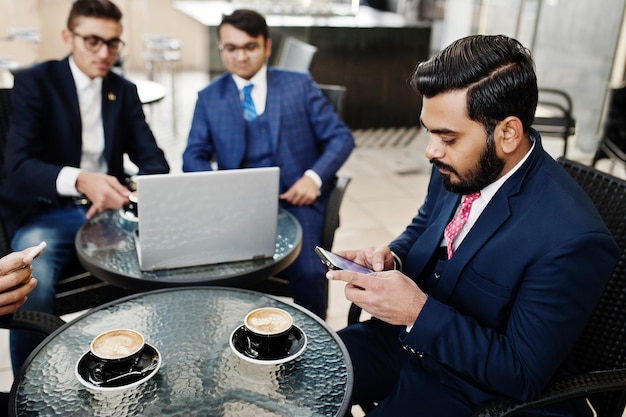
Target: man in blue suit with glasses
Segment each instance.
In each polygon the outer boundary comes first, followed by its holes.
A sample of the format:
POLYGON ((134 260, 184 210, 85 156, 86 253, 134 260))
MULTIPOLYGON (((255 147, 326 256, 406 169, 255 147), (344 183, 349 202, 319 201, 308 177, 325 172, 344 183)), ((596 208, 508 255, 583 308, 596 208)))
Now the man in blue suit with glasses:
POLYGON ((221 169, 232 169, 276 166, 280 167, 280 205, 296 217, 304 230, 300 256, 281 274, 288 277, 294 301, 325 319, 328 304, 324 268, 314 251, 314 246, 320 245, 326 204, 337 171, 348 157, 354 146, 354 140, 349 129, 340 119, 333 107, 308 74, 266 67, 271 51, 271 41, 265 18, 252 10, 237 10, 224 18, 218 28, 218 46, 221 58, 228 72, 215 79, 199 93, 183 161, 183 171, 204 171, 213 169, 213 162, 221 169))

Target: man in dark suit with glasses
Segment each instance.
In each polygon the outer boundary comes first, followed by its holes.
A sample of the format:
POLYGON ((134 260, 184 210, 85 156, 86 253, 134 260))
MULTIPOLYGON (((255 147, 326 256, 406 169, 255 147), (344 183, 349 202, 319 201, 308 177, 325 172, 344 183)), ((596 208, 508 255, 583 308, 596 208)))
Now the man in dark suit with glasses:
MULTIPOLYGON (((71 54, 61 61, 48 61, 18 72, 15 77, 12 95, 12 116, 5 146, 3 181, 0 187, 0 213, 5 222, 13 250, 21 250, 45 240, 48 246, 37 261, 38 286, 29 296, 24 309, 53 312, 56 281, 68 267, 77 261, 74 246, 76 232, 86 219, 105 209, 118 209, 129 203, 129 191, 124 185, 126 178, 123 161, 125 153, 139 169, 139 174, 168 173, 169 166, 146 121, 136 87, 128 81, 110 71, 124 45, 122 39, 121 10, 108 0, 78 0, 73 3, 62 37, 71 54)), ((30 352, 41 340, 38 336, 20 332, 11 332, 11 352, 13 371, 17 371, 30 352)))

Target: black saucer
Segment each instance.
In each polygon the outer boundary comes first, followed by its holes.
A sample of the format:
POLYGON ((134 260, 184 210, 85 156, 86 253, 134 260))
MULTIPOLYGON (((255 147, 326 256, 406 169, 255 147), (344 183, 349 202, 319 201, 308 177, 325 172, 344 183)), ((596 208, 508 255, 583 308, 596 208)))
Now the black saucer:
POLYGON ((305 349, 307 342, 306 336, 303 331, 294 325, 291 330, 284 351, 278 354, 259 352, 250 352, 249 345, 246 335, 245 327, 242 325, 233 332, 229 340, 230 347, 236 355, 245 360, 250 362, 262 364, 278 364, 290 361, 302 354, 305 349))
POLYGON ((129 388, 137 385, 149 379, 156 374, 161 365, 161 358, 157 349, 146 343, 137 364, 132 369, 132 371, 139 371, 139 375, 131 375, 110 383, 102 382, 117 375, 106 368, 101 361, 90 352, 83 354, 76 366, 76 376, 83 385, 90 389, 101 391, 111 391, 129 388), (140 372, 157 361, 156 367, 145 374, 140 372))

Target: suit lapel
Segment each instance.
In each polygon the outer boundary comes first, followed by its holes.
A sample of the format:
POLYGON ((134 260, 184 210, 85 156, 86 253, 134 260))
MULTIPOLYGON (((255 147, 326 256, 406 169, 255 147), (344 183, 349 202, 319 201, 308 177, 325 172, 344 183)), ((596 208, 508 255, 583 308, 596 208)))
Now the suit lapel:
POLYGON ((76 163, 80 163, 80 152, 82 148, 82 143, 81 139, 82 133, 82 125, 76 85, 69 66, 69 57, 59 62, 59 70, 56 77, 58 82, 56 84, 58 95, 64 101, 71 127, 74 134, 68 135, 67 140, 76 140, 75 147, 77 153, 74 158, 76 163))
POLYGON ((462 250, 457 250, 452 258, 447 263, 443 278, 438 285, 438 292, 441 296, 441 300, 446 301, 452 293, 464 269, 479 250, 497 231, 511 215, 511 210, 509 202, 512 197, 518 194, 529 170, 538 162, 543 151, 539 135, 534 135, 535 141, 535 147, 527 160, 501 187, 492 198, 468 234, 461 243, 462 250))
POLYGON ((446 301, 453 291, 464 269, 474 256, 481 248, 510 216, 509 195, 501 188, 491 200, 461 244, 462 250, 457 250, 454 255, 447 263, 444 275, 438 284, 437 291, 442 301, 446 301))
POLYGON ((222 78, 220 92, 221 99, 227 104, 224 106, 216 106, 215 110, 209 107, 208 111, 218 111, 220 113, 216 119, 230 124, 229 136, 224 138, 223 144, 225 148, 224 155, 232 155, 232 168, 240 167, 247 151, 247 135, 245 121, 243 114, 242 104, 236 84, 230 75, 228 75, 222 78))
POLYGON ((409 275, 417 277, 423 274, 433 256, 439 249, 443 235, 443 231, 447 224, 450 220, 460 200, 460 195, 444 191, 438 199, 435 207, 432 213, 438 213, 419 238, 419 244, 414 246, 410 254, 407 258, 411 258, 411 264, 406 265, 409 275))
POLYGON ((103 79, 101 95, 102 116, 104 133, 105 144, 104 153, 106 161, 110 165, 115 136, 115 128, 121 108, 121 84, 109 75, 108 75, 103 79))

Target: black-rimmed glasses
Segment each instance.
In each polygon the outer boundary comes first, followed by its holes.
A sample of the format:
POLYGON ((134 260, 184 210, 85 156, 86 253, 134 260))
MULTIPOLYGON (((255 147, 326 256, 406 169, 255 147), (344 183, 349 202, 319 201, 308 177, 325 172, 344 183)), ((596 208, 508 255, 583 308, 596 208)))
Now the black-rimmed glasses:
POLYGON ((218 45, 218 51, 222 52, 232 56, 236 55, 238 50, 242 51, 247 55, 251 57, 255 56, 261 51, 261 47, 257 43, 251 42, 242 46, 238 46, 231 44, 218 45))
POLYGON ((85 47, 91 52, 98 52, 104 44, 107 46, 109 53, 117 53, 124 47, 125 43, 121 39, 117 38, 106 40, 94 35, 89 35, 87 36, 81 35, 75 32, 71 31, 72 34, 83 39, 85 47))

